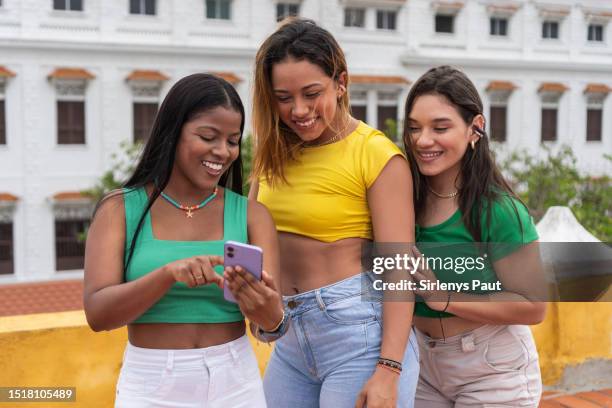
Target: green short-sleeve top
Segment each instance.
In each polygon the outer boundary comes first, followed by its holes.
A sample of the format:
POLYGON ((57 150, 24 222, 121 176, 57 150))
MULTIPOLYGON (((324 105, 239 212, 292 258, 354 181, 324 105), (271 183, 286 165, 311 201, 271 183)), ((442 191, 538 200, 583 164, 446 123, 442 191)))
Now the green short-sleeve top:
MULTIPOLYGON (((428 227, 416 226, 416 237, 417 245, 425 257, 432 257, 438 261, 429 264, 439 281, 462 283, 470 288, 461 292, 474 293, 489 293, 497 290, 490 289, 496 284, 503 291, 493 267, 493 263, 517 250, 523 245, 539 239, 532 219, 526 207, 517 199, 505 193, 501 193, 498 197, 492 201, 489 224, 486 205, 481 218, 481 235, 482 243, 476 244, 471 234, 462 221, 462 214, 459 209, 448 219, 440 224, 428 227)), ((431 309, 422 301, 415 304, 415 315, 426 317, 452 317, 451 313, 442 313, 431 309)))
MULTIPOLYGON (((247 243, 248 239, 247 228, 247 199, 227 189, 224 189, 224 231, 222 240, 208 241, 180 241, 155 239, 153 235, 150 211, 146 214, 141 231, 137 239, 132 258, 125 272, 125 281, 133 281, 173 261, 200 255, 216 255, 223 256, 224 242, 230 240, 247 243)), ((165 295, 132 323, 214 323, 242 321, 244 317, 236 304, 226 301, 223 296, 223 291, 215 285, 205 285, 189 289, 184 283, 176 282, 165 295)), ((124 189, 124 199, 126 223, 126 233, 125 254, 127 255, 140 218, 147 205, 148 197, 143 187, 136 189, 124 189)), ((218 265, 214 270, 221 275, 224 269, 218 265)))

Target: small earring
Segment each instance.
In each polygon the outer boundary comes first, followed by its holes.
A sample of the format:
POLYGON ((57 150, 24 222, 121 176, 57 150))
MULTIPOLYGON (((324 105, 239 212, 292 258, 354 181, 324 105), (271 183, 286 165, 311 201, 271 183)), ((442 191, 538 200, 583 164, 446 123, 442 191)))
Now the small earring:
POLYGON ((475 150, 475 146, 476 142, 477 141, 473 140, 469 143, 471 143, 471 146, 472 150, 475 150))

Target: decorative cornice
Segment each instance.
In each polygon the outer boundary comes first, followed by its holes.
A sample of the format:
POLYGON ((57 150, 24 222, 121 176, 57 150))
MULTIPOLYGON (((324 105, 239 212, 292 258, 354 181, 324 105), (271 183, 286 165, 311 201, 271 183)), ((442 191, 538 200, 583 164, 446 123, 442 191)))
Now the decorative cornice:
POLYGON ((96 77, 88 71, 84 69, 80 68, 57 68, 48 75, 48 79, 71 79, 88 80, 93 79, 96 77))
POLYGON ((0 66, 0 80, 4 78, 8 78, 15 77, 16 75, 16 74, 3 66, 0 66))
POLYGON ((85 91, 88 81, 96 77, 85 69, 79 68, 57 68, 48 75, 48 79, 55 87, 58 96, 81 97, 85 95, 85 91))
POLYGON ((126 78, 126 80, 131 81, 138 81, 142 80, 149 81, 165 81, 169 79, 169 77, 159 71, 153 70, 133 70, 126 78))
POLYGON ((452 15, 458 14, 464 6, 464 2, 460 1, 446 0, 437 0, 432 2, 431 3, 431 7, 435 13, 438 13, 452 15))
POLYGON ((604 84, 599 84, 591 83, 586 86, 584 92, 586 94, 594 94, 598 93, 605 94, 612 92, 612 88, 604 84))
POLYGON ((225 80, 235 86, 239 83, 243 81, 240 77, 231 72, 211 72, 209 73, 217 76, 225 80))
POLYGON ((19 200, 20 199, 16 196, 12 194, 8 193, 0 193, 0 201, 3 202, 15 202, 19 200))
POLYGON ((55 219, 60 220, 67 220, 90 219, 93 212, 94 206, 92 199, 80 192, 76 191, 69 191, 67 192, 60 192, 53 195, 51 201, 55 219))
POLYGON ((411 82, 405 78, 400 76, 364 75, 350 75, 350 83, 355 84, 380 84, 403 85, 407 85, 411 82))
POLYGON ((538 89, 539 94, 540 93, 563 93, 569 89, 568 87, 561 83, 542 83, 538 89))
POLYGON ((0 222, 12 222, 18 199, 19 198, 9 193, 0 193, 0 222))
POLYGON ((570 12, 569 6, 554 5, 542 4, 535 4, 539 12, 539 16, 543 19, 557 20, 561 20, 568 16, 570 12))
POLYGON ((512 91, 517 88, 516 87, 512 82, 508 81, 491 81, 488 85, 486 89, 487 92, 496 91, 512 91))

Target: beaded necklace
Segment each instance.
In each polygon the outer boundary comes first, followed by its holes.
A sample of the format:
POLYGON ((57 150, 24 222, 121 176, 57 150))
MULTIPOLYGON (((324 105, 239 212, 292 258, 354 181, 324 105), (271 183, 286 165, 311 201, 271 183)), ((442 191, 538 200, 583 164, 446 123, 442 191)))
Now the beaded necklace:
POLYGON ((189 206, 183 205, 179 203, 162 191, 161 196, 167 201, 175 207, 181 210, 186 212, 186 218, 193 218, 193 212, 197 211, 205 206, 216 197, 218 191, 218 187, 215 187, 213 193, 205 199, 198 205, 189 206))

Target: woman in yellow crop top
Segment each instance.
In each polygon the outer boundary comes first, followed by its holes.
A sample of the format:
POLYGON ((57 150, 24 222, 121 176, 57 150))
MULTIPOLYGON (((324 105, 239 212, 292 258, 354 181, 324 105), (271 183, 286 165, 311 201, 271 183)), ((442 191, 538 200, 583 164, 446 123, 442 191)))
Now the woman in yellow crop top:
POLYGON ((262 44, 256 57, 253 116, 256 145, 253 180, 250 196, 266 205, 271 212, 279 232, 282 293, 291 324, 288 333, 277 342, 264 378, 264 389, 268 406, 300 408, 321 407, 412 407, 418 374, 418 356, 414 336, 411 332, 412 302, 371 302, 361 299, 363 279, 370 279, 368 274, 360 274, 362 244, 372 240, 383 242, 414 242, 410 171, 401 151, 380 132, 350 117, 347 89, 349 78, 344 54, 330 33, 309 20, 288 19, 262 44))
POLYGON ((193 74, 178 81, 170 90, 160 108, 138 165, 122 190, 111 193, 99 204, 88 233, 85 258, 84 305, 88 323, 94 331, 111 330, 127 325, 129 340, 118 380, 115 406, 130 408, 161 407, 266 407, 257 360, 245 332, 244 316, 272 333, 285 321, 280 296, 276 288, 278 264, 278 243, 272 219, 265 207, 241 196, 242 184, 240 145, 244 124, 244 109, 236 90, 226 81, 209 74, 193 74), (255 280, 239 268, 223 271, 223 247, 226 240, 250 242, 264 249, 264 270, 262 282, 255 280), (223 296, 223 285, 228 286, 239 303, 229 303, 223 296))

